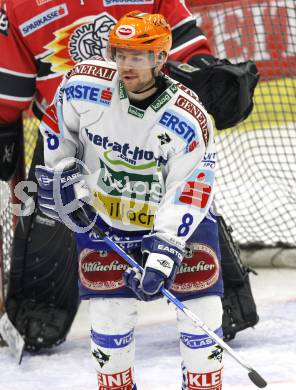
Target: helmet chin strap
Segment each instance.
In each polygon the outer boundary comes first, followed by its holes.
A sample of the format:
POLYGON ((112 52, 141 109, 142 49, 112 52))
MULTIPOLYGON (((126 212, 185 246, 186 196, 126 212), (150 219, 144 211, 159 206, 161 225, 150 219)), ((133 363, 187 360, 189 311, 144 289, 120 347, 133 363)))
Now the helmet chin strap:
POLYGON ((139 94, 144 93, 154 88, 158 88, 157 89, 161 86, 160 79, 163 77, 156 73, 156 67, 155 67, 153 68, 152 69, 152 73, 153 79, 154 81, 152 85, 143 90, 133 91, 134 94, 139 94))
POLYGON ((152 85, 143 90, 134 91, 131 93, 136 94, 141 94, 146 92, 156 87, 155 81, 152 85))

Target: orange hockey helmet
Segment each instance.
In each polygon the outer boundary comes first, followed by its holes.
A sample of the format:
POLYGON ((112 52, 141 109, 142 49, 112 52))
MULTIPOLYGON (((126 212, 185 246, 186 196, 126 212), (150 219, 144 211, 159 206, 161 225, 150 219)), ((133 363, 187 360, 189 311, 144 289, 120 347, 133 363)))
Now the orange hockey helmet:
POLYGON ((151 14, 138 11, 132 11, 123 16, 115 25, 111 31, 109 37, 109 47, 111 58, 114 58, 115 48, 154 52, 155 64, 163 57, 159 54, 165 52, 164 60, 165 60, 169 52, 172 45, 172 35, 170 26, 164 17, 160 14, 151 14))

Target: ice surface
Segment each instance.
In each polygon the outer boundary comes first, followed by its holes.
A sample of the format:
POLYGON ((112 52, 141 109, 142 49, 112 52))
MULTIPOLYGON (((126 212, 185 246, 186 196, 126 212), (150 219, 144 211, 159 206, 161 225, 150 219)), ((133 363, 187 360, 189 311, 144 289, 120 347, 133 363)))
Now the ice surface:
MULTIPOLYGON (((296 390, 296 270, 278 269, 258 269, 259 277, 251 276, 252 284, 260 318, 259 324, 253 329, 248 329, 239 333, 235 339, 229 345, 238 353, 269 382, 267 389, 274 390, 296 390)), ((7 348, 0 349, 0 390, 97 390, 96 379, 89 350, 87 310, 87 302, 81 305, 67 341, 58 347, 38 355, 31 355, 25 352, 22 364, 18 366, 10 355, 7 348)), ((138 390, 180 390, 180 360, 178 346, 178 337, 175 325, 175 309, 163 300, 158 302, 140 305, 139 312, 139 321, 136 334, 137 346, 136 367, 138 390)), ((246 371, 229 356, 225 356, 224 385, 223 390, 247 390, 256 388, 250 381, 246 371)))

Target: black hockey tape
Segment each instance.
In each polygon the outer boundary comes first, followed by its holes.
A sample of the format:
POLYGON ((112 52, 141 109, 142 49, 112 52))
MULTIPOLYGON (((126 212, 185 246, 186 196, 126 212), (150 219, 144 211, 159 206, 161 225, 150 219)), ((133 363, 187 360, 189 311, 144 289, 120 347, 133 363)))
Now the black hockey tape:
POLYGON ((253 369, 249 371, 248 375, 251 380, 257 387, 262 388, 266 387, 267 385, 267 383, 259 373, 253 369))

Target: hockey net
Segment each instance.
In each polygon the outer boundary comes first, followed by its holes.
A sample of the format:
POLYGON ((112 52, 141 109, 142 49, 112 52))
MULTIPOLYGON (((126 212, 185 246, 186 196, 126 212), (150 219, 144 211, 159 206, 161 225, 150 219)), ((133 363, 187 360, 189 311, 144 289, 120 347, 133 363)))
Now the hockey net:
MULTIPOLYGON (((256 90, 254 110, 250 117, 241 124, 233 128, 216 134, 216 141, 218 152, 218 187, 216 198, 218 210, 233 228, 233 237, 243 248, 266 248, 266 251, 248 251, 248 256, 255 254, 257 262, 276 262, 278 255, 285 253, 286 263, 296 264, 294 251, 287 255, 285 248, 295 247, 296 227, 296 196, 294 190, 296 179, 296 12, 294 0, 239 0, 235 1, 193 0, 186 2, 196 18, 197 22, 211 42, 215 55, 220 58, 227 58, 235 63, 251 59, 255 60, 261 75, 259 85, 256 90)), ((2 229, 2 253, 6 274, 9 269, 13 228, 11 202, 3 213, 1 212, 0 220, 2 229)), ((25 160, 26 171, 28 171, 32 158, 36 140, 38 122, 29 112, 24 114, 25 160)))
POLYGON ((204 33, 209 38, 218 58, 227 58, 235 63, 251 59, 255 60, 260 73, 260 81, 255 93, 254 110, 247 120, 233 128, 216 134, 216 141, 218 152, 217 192, 216 201, 218 210, 233 229, 233 237, 242 247, 248 250, 244 252, 249 258, 249 264, 254 258, 257 264, 284 264, 290 266, 296 266, 296 251, 292 249, 296 244, 296 197, 295 193, 296 173, 296 14, 295 0, 245 0, 235 1, 191 0, 189 5, 204 33))

